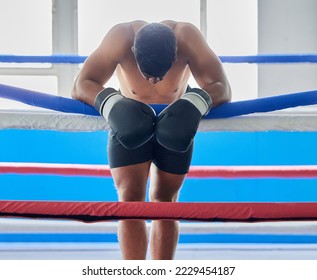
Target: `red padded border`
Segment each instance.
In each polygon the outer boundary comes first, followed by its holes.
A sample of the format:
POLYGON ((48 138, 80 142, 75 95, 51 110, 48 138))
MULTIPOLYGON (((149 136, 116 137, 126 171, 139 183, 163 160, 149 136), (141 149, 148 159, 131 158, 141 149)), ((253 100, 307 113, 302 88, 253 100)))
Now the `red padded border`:
POLYGON ((179 220, 223 221, 253 221, 286 220, 317 220, 317 203, 204 203, 170 202, 59 202, 37 201, 0 201, 0 216, 9 217, 53 218, 54 219, 68 219, 88 222, 112 220, 133 219, 139 219, 152 220, 156 219, 179 220))

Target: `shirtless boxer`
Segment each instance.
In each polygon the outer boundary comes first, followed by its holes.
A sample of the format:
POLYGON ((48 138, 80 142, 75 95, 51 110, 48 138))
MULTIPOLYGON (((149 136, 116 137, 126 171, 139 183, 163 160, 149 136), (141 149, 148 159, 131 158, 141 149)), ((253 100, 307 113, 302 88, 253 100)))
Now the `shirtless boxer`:
MULTIPOLYGON (((193 139, 201 119, 211 108, 231 100, 231 90, 220 60, 208 46, 200 31, 190 23, 167 21, 159 23, 148 23, 141 20, 116 25, 106 35, 100 45, 86 60, 74 84, 72 97, 94 106, 110 125, 108 148, 109 163, 120 201, 145 201, 148 178, 150 178, 149 197, 152 202, 177 202, 179 192, 190 166, 193 148, 193 139), (107 82, 115 71, 120 84, 119 90, 107 87, 107 82), (160 103, 169 105, 157 116, 148 104, 158 104, 160 103), (192 74, 200 88, 191 89, 188 85, 188 79, 192 74)), ((145 259, 148 245, 148 237, 145 221, 125 220, 118 223, 118 238, 124 259, 145 259)), ((179 236, 178 221, 152 221, 150 237, 151 255, 153 259, 173 259, 179 236)))

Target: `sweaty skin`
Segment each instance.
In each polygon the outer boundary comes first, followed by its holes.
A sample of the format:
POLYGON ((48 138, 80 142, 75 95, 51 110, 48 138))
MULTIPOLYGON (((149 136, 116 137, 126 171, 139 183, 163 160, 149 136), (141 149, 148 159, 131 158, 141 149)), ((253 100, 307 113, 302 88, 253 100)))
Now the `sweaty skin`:
MULTIPOLYGON (((161 81, 158 77, 146 77, 140 72, 133 53, 133 46, 135 35, 141 27, 148 23, 143 21, 135 21, 116 25, 108 32, 97 49, 88 57, 75 81, 71 96, 93 106, 95 98, 100 91, 107 86, 108 81, 115 73, 119 81, 121 93, 125 96, 149 104, 169 104, 178 99, 183 95, 187 87, 189 78, 192 74, 199 86, 211 96, 214 107, 231 100, 231 90, 220 60, 210 48, 199 30, 193 24, 173 21, 165 21, 161 23, 168 26, 174 31, 177 42, 177 60, 161 81)), ((159 169, 156 165, 150 161, 142 163, 110 169, 118 193, 119 201, 145 201, 147 184, 150 177, 149 197, 151 202, 175 202, 178 198, 179 191, 187 174, 182 175, 169 173, 159 169)), ((178 222, 157 220, 152 222, 150 238, 148 236, 145 220, 126 221, 119 221, 118 230, 118 237, 123 259, 146 259, 149 238, 152 259, 173 259, 178 241, 179 231, 178 222)))

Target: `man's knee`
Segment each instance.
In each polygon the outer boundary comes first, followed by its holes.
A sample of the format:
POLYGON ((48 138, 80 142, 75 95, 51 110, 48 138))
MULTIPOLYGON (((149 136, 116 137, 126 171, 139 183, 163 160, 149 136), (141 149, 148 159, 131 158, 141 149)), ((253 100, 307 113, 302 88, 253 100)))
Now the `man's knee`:
POLYGON ((136 190, 128 187, 118 187, 117 190, 119 198, 119 201, 127 201, 125 202, 132 201, 145 201, 145 193, 142 188, 136 190))
POLYGON ((166 191, 162 190, 159 188, 152 188, 150 192, 150 201, 153 202, 173 202, 177 201, 179 192, 178 190, 176 191, 166 191))

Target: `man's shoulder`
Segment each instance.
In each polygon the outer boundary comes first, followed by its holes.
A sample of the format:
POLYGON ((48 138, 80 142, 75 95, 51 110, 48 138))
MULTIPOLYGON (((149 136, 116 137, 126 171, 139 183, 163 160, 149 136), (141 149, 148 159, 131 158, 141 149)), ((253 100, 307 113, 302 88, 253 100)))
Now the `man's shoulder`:
POLYGON ((125 23, 120 23, 113 25, 113 26, 110 30, 110 32, 120 33, 124 32, 125 33, 131 33, 132 29, 131 31, 131 23, 129 22, 123 22, 125 23))
POLYGON ((122 23, 119 23, 112 26, 112 27, 107 33, 105 37, 106 40, 103 42, 109 42, 109 40, 113 42, 111 43, 116 43, 123 48, 127 46, 129 47, 133 41, 135 36, 132 24, 132 22, 126 22, 122 23))
POLYGON ((203 39, 201 32, 194 24, 186 22, 178 22, 174 30, 178 43, 179 48, 184 47, 191 45, 191 44, 193 40, 200 41, 203 39))
MULTIPOLYGON (((134 20, 134 21, 119 23, 115 25, 114 25, 113 29, 114 29, 121 32, 130 32, 135 33, 143 26, 147 24, 148 24, 148 22, 141 20, 134 20)), ((171 28, 176 32, 184 31, 189 32, 194 32, 198 30, 196 26, 193 24, 188 22, 184 22, 171 20, 165 20, 160 23, 165 24, 171 28)))
MULTIPOLYGON (((139 29, 145 25, 149 23, 148 22, 141 20, 134 20, 134 21, 119 23, 113 26, 111 32, 116 34, 120 37, 123 37, 131 39, 134 38, 139 29)), ((169 20, 165 20, 161 22, 161 23, 165 24, 170 27, 174 31, 177 38, 180 39, 188 38, 189 37, 193 34, 199 32, 199 29, 193 24, 188 22, 184 22, 169 20)))
POLYGON ((118 34, 122 36, 130 37, 130 38, 135 36, 135 34, 143 25, 147 24, 147 22, 140 20, 134 20, 134 21, 118 23, 113 26, 110 31, 111 32, 118 34))
POLYGON ((194 24, 187 22, 176 22, 175 27, 175 33, 179 33, 183 35, 190 34, 194 32, 199 32, 199 30, 194 24))

